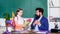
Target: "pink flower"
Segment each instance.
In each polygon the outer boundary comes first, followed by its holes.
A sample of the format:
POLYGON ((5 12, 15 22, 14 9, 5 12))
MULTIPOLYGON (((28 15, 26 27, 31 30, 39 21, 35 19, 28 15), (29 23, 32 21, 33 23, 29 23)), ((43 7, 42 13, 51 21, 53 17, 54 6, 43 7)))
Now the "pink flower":
POLYGON ((32 22, 30 21, 33 19, 29 18, 27 20, 28 22, 32 22))

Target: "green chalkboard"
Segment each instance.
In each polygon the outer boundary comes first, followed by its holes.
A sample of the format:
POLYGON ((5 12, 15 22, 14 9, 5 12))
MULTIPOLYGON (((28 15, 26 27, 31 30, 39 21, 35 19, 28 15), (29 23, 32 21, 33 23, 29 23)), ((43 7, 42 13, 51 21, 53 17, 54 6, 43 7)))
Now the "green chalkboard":
POLYGON ((10 14, 10 18, 12 16, 12 12, 13 10, 16 14, 16 10, 19 8, 22 8, 23 10, 23 17, 27 18, 32 17, 34 17, 35 12, 35 8, 40 7, 42 7, 44 10, 44 16, 47 17, 47 0, 0 0, 0 18, 3 18, 3 14, 7 12, 10 14))

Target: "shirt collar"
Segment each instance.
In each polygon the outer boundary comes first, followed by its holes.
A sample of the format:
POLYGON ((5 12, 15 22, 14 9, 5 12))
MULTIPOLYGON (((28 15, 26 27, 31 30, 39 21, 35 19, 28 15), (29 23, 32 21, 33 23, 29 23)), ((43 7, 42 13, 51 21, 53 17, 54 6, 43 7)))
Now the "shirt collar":
POLYGON ((18 15, 17 15, 17 17, 22 17, 18 15))
POLYGON ((42 14, 38 20, 39 22, 41 20, 43 15, 42 14))

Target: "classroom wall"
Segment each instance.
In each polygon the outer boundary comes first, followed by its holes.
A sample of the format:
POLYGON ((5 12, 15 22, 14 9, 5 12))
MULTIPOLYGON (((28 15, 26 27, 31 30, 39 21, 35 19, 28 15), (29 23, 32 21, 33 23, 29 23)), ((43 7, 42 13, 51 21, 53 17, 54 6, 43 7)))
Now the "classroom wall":
POLYGON ((44 10, 44 15, 46 18, 48 14, 47 13, 47 0, 0 0, 0 18, 1 18, 5 17, 2 15, 7 12, 8 13, 10 14, 10 17, 12 17, 11 13, 12 15, 12 11, 14 11, 15 14, 17 12, 15 11, 19 8, 22 8, 24 12, 23 13, 23 17, 27 18, 32 17, 34 17, 35 12, 35 8, 40 7, 42 7, 44 10))
MULTIPOLYGON (((53 18, 60 18, 60 0, 48 0, 48 20, 51 17, 53 19, 53 18), (51 16, 52 16, 52 17, 51 16)), ((57 23, 58 24, 58 29, 60 29, 60 22, 52 22, 49 20, 49 30, 54 29, 55 28, 55 23, 57 23)))

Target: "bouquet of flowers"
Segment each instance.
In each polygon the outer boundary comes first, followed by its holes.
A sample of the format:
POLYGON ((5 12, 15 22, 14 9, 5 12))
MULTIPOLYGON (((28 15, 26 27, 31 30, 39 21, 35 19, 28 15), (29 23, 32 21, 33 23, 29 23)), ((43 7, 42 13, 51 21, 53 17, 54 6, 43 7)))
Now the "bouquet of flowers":
POLYGON ((31 22, 32 19, 30 18, 26 20, 25 19, 24 26, 24 27, 28 27, 31 22))

